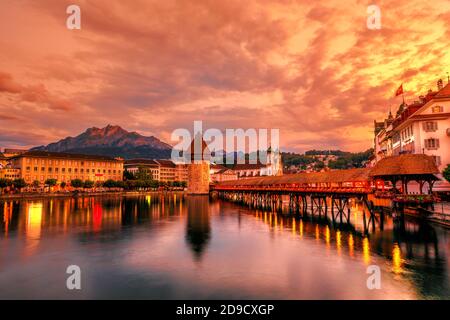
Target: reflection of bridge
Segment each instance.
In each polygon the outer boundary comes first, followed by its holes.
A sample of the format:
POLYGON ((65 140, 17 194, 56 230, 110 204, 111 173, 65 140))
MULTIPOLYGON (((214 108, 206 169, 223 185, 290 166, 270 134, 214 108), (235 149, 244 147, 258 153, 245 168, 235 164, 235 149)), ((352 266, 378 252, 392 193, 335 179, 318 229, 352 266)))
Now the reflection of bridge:
POLYGON ((385 191, 385 182, 390 181, 392 190, 388 193, 395 201, 395 196, 401 194, 406 195, 409 181, 417 181, 422 188, 427 181, 430 191, 434 182, 437 178, 433 175, 438 172, 431 157, 420 155, 402 155, 385 159, 372 168, 353 169, 311 173, 304 173, 271 177, 262 177, 228 181, 222 182, 211 187, 212 191, 217 192, 219 196, 225 199, 237 202, 253 207, 277 211, 281 211, 283 206, 283 198, 288 198, 289 211, 304 215, 309 211, 313 214, 327 217, 329 213, 333 222, 339 221, 349 223, 351 219, 350 210, 350 199, 356 199, 364 203, 364 229, 379 219, 375 215, 375 194, 379 191, 385 191), (366 211, 369 215, 366 221, 366 211), (400 188, 397 183, 401 182, 400 188))

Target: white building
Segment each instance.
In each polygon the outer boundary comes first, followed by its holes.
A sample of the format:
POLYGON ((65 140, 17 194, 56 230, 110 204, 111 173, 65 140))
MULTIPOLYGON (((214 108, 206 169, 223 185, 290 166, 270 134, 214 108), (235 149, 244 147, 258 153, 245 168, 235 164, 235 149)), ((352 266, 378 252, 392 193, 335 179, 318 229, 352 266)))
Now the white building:
MULTIPOLYGON (((420 100, 408 105, 402 104, 399 109, 395 118, 391 116, 383 123, 379 122, 375 122, 375 155, 377 161, 384 157, 394 155, 411 153, 418 154, 425 154, 431 156, 435 159, 436 164, 441 172, 450 164, 450 82, 444 86, 442 80, 438 80, 438 90, 434 92, 430 90, 426 96, 419 96, 420 100)), ((441 181, 436 184, 436 190, 450 190, 450 184, 441 181)))

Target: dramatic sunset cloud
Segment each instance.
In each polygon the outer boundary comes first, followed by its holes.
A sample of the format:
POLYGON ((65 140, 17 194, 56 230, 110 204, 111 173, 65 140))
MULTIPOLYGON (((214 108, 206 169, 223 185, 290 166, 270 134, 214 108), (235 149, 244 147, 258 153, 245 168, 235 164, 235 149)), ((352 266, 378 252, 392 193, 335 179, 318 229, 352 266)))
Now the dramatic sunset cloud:
POLYGON ((44 144, 79 133, 92 126, 102 127, 110 123, 147 135, 154 135, 170 143, 170 133, 177 128, 192 128, 193 120, 204 120, 204 127, 224 128, 280 128, 282 150, 301 152, 313 148, 323 149, 334 148, 351 151, 364 150, 372 146, 373 119, 383 120, 390 108, 395 112, 402 99, 393 97, 395 90, 403 82, 407 101, 436 87, 438 78, 446 79, 450 68, 450 2, 446 0, 427 1, 417 0, 376 1, 382 13, 381 30, 369 30, 366 25, 368 1, 292 1, 193 0, 189 1, 99 0, 94 1, 23 0, 0 2, 0 147, 29 147, 44 144), (81 30, 66 29, 66 7, 75 3, 81 7, 81 30))

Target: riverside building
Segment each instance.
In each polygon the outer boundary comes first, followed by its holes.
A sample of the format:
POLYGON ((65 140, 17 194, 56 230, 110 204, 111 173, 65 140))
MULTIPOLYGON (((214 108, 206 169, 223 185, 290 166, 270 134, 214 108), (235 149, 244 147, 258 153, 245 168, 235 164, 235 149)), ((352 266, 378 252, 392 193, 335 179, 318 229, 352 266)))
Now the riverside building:
POLYGON ((56 179, 58 184, 62 182, 68 183, 72 180, 77 179, 83 180, 100 181, 112 180, 119 181, 123 180, 123 160, 119 158, 113 158, 105 156, 74 154, 38 151, 30 151, 13 156, 10 160, 10 167, 20 171, 20 178, 24 179, 26 183, 31 183, 38 180, 43 185, 47 179, 56 179))

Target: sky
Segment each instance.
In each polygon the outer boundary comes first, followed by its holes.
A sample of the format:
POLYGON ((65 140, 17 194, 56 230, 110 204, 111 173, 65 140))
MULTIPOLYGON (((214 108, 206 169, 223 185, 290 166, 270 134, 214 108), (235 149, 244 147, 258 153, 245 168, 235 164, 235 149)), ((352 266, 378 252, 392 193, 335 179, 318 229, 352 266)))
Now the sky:
POLYGON ((436 89, 436 81, 441 78, 447 82, 447 74, 450 70, 450 0, 411 0, 375 1, 381 11, 381 28, 373 31, 367 28, 367 7, 373 2, 355 0, 323 1, 267 0, 255 1, 229 0, 225 1, 207 0, 162 1, 136 0, 125 1, 111 0, 82 1, 46 0, 0 0, 0 148, 9 147, 24 148, 51 143, 66 137, 77 135, 90 127, 103 127, 110 123, 146 135, 153 135, 172 145, 177 143, 170 139, 172 131, 179 128, 193 129, 193 120, 203 120, 203 128, 256 128, 280 128, 280 144, 283 151, 303 152, 312 149, 339 149, 349 151, 363 151, 373 146, 373 120, 383 120, 391 107, 394 113, 401 102, 401 97, 394 98, 394 93, 402 82, 407 102, 431 89, 436 89), (81 8, 81 30, 71 30, 66 27, 66 7, 73 3, 81 8))

